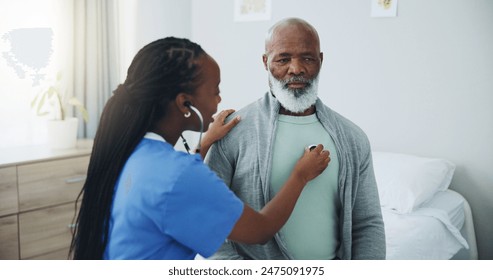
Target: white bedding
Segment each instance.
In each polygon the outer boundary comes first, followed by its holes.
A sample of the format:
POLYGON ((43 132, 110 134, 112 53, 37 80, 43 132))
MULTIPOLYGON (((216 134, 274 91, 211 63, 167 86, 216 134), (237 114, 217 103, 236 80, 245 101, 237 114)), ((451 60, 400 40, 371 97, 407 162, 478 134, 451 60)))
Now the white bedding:
POLYGON ((425 203, 419 208, 410 213, 404 214, 400 214, 393 210, 382 208, 382 212, 385 225, 387 252, 387 259, 423 260, 444 259, 450 259, 462 248, 469 248, 467 242, 460 233, 460 229, 463 227, 465 218, 464 209, 464 198, 459 194, 450 190, 437 192, 432 199, 425 203))

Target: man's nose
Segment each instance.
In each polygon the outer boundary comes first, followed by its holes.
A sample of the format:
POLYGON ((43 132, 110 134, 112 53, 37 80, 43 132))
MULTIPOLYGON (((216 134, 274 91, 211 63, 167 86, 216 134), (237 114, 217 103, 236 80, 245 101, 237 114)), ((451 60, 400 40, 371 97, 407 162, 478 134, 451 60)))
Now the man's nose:
POLYGON ((289 74, 296 75, 304 75, 306 71, 306 70, 302 62, 298 59, 292 59, 290 64, 289 67, 289 74))

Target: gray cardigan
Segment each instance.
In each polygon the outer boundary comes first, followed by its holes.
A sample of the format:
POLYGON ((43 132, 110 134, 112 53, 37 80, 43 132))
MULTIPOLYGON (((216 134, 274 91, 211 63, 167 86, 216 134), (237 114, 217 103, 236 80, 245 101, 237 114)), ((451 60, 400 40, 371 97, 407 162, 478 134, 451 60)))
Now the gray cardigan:
MULTIPOLYGON (((335 143, 339 160, 339 195, 341 203, 340 224, 340 244, 337 256, 341 259, 385 259, 386 252, 384 226, 380 206, 376 182, 373 169, 370 144, 364 132, 353 123, 327 107, 318 99, 316 103, 316 115, 335 143)), ((273 145, 280 105, 276 98, 267 92, 264 97, 236 112, 229 119, 237 115, 241 116, 241 121, 229 134, 212 146, 207 155, 206 162, 225 182, 239 198, 259 212, 269 200, 269 186, 273 145)), ((227 241, 211 259, 292 259, 279 233, 272 239, 264 245, 249 245, 227 241)))

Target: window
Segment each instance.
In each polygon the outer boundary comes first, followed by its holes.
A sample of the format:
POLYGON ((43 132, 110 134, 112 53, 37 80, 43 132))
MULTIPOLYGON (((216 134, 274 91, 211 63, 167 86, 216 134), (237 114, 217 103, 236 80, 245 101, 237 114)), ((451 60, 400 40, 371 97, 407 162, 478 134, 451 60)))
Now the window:
POLYGON ((31 108, 31 102, 35 95, 45 87, 51 81, 55 79, 58 72, 63 73, 64 80, 63 84, 70 85, 73 72, 73 2, 64 0, 22 0, 16 1, 0 0, 0 131, 2 131, 0 139, 0 148, 37 144, 42 144, 47 141, 46 128, 46 119, 51 116, 37 117, 35 110, 31 108))

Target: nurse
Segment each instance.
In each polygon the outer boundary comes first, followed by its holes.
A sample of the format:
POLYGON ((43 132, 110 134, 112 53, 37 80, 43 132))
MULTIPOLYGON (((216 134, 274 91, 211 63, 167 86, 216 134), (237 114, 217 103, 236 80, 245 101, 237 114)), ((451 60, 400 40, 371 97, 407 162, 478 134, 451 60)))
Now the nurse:
POLYGON ((226 239, 252 244, 267 242, 287 221, 304 186, 326 168, 330 160, 329 154, 320 144, 313 150, 306 149, 279 193, 262 209, 257 211, 244 204, 229 189, 202 161, 210 146, 229 132, 240 119, 225 124, 224 120, 233 110, 223 111, 213 119, 221 99, 219 90, 220 72, 218 65, 200 46, 186 39, 169 37, 149 43, 138 52, 129 68, 125 82, 116 89, 104 108, 95 138, 86 181, 82 191, 83 197, 70 250, 74 259, 193 259, 197 253, 205 257, 212 255, 226 239), (200 153, 190 154, 174 150, 174 146, 185 130, 199 131, 210 128, 200 143, 200 153))

